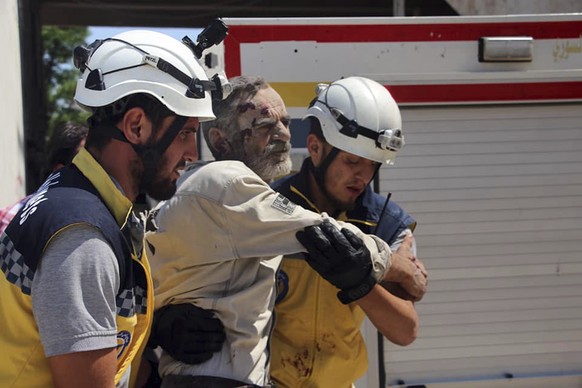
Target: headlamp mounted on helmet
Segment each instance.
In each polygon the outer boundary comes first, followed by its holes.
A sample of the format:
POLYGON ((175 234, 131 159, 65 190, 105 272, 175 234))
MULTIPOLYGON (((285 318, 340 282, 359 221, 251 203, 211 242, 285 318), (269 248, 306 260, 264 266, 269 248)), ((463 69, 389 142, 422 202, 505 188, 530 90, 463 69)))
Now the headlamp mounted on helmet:
POLYGON ((401 129, 386 129, 378 131, 361 126, 354 120, 348 120, 339 109, 329 106, 326 102, 316 99, 309 105, 311 106, 318 102, 327 107, 332 116, 342 127, 339 132, 344 135, 355 139, 359 134, 374 141, 377 147, 382 149, 396 152, 402 149, 405 144, 401 129))

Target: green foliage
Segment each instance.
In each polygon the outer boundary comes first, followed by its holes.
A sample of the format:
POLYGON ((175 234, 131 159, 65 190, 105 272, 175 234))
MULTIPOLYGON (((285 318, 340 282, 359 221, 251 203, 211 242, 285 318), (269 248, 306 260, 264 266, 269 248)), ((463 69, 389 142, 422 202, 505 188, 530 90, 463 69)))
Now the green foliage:
POLYGON ((47 132, 44 139, 49 138, 56 126, 65 121, 85 122, 89 115, 74 104, 73 98, 76 86, 76 82, 80 71, 73 66, 72 55, 74 47, 81 44, 85 44, 89 33, 88 27, 74 27, 42 26, 42 33, 42 71, 43 89, 46 97, 47 119, 47 132))

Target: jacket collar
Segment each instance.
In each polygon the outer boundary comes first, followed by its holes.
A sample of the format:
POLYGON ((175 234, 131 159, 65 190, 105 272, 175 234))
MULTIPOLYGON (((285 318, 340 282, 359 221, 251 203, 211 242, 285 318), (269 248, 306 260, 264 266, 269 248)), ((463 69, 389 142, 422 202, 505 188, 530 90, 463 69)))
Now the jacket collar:
POLYGON ((124 196, 120 189, 116 184, 113 179, 93 157, 85 148, 81 148, 75 157, 72 162, 91 183, 98 192, 105 204, 114 216, 117 223, 121 229, 125 224, 130 216, 133 204, 128 198, 124 196))

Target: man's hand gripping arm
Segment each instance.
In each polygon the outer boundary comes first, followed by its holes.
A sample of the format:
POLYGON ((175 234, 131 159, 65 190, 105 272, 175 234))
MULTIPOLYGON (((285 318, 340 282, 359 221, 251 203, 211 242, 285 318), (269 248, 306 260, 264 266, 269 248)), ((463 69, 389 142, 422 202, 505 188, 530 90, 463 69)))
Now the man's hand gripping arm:
MULTIPOLYGON (((356 302, 364 311, 373 324, 389 341, 402 346, 406 346, 414 341, 418 333, 419 320, 412 300, 420 300, 426 291, 426 272, 423 265, 411 254, 412 236, 407 236, 396 252, 392 252, 384 242, 375 236, 366 236, 358 230, 352 232, 345 227, 340 231, 327 221, 317 227, 310 227, 296 235, 308 251, 307 262, 325 279, 340 289, 338 297, 342 303, 356 302), (376 282, 390 280, 391 288, 398 288, 400 295, 396 296, 376 282), (367 243, 362 242, 356 235, 357 232, 367 243)), ((347 228, 352 226, 346 223, 347 228)))
POLYGON ((297 233, 297 238, 304 246, 308 252, 306 260, 320 275, 339 289, 338 298, 344 303, 349 303, 366 295, 377 282, 387 281, 399 284, 408 295, 408 300, 419 301, 427 290, 427 274, 422 263, 411 254, 411 237, 407 238, 396 252, 392 252, 386 243, 376 236, 363 234, 360 230, 349 224, 342 224, 341 231, 328 220, 319 225, 308 227, 297 233))

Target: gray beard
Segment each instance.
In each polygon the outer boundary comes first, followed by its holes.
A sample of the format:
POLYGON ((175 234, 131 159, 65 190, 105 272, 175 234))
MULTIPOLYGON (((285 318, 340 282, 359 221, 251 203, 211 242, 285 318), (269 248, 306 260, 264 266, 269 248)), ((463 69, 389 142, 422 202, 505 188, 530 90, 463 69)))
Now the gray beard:
POLYGON ((235 155, 233 159, 241 161, 262 179, 267 182, 269 182, 276 178, 289 174, 291 172, 292 162, 289 153, 291 147, 290 143, 276 142, 266 146, 264 152, 260 155, 249 155, 244 152, 244 147, 241 146, 239 155, 235 155), (279 152, 283 150, 286 150, 285 156, 283 160, 275 162, 269 156, 274 152, 279 152))
POLYGON ((251 160, 245 162, 246 165, 265 181, 269 182, 278 177, 286 175, 290 173, 292 166, 292 162, 288 154, 286 159, 275 164, 271 161, 265 158, 248 158, 251 160))

